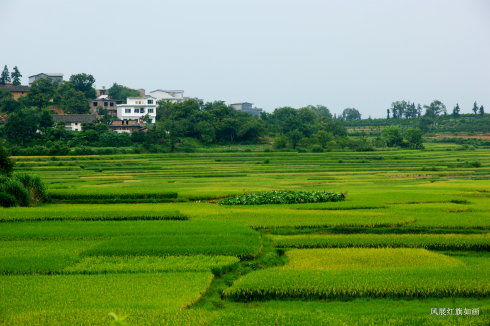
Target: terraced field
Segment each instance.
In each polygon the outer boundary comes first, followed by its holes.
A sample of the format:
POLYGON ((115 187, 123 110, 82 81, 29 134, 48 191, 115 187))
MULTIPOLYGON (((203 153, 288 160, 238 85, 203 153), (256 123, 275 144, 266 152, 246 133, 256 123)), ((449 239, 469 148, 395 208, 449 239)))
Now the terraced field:
POLYGON ((463 150, 439 144, 424 151, 297 153, 267 153, 263 152, 121 155, 65 157, 15 157, 17 170, 41 176, 47 183, 52 202, 43 206, 0 209, 0 325, 110 325, 112 313, 132 325, 437 325, 488 325, 490 309, 490 149, 463 150), (346 194, 345 200, 333 202, 253 205, 220 205, 217 201, 227 196, 272 190, 323 191, 346 194))

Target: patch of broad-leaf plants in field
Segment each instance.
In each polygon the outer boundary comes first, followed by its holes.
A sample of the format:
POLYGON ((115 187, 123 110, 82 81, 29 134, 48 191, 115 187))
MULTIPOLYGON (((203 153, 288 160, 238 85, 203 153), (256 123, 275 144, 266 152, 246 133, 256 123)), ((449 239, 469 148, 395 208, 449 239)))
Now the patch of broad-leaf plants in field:
POLYGON ((330 202, 343 201, 345 198, 345 194, 341 193, 336 193, 324 191, 297 191, 277 190, 279 191, 260 192, 241 195, 231 197, 220 200, 217 204, 224 205, 254 205, 277 204, 288 204, 309 203, 330 202))

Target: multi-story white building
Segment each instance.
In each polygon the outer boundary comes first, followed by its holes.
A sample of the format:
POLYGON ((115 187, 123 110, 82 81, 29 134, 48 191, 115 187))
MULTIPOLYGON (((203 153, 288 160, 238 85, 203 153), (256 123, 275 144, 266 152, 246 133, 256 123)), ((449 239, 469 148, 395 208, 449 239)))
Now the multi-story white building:
POLYGON ((141 120, 145 116, 151 117, 151 123, 155 123, 157 106, 155 97, 150 96, 146 96, 144 97, 128 97, 126 104, 117 104, 117 117, 121 120, 141 120))
POLYGON ((179 102, 188 99, 187 97, 184 97, 184 91, 182 90, 166 90, 159 89, 152 91, 148 94, 155 98, 157 102, 161 100, 167 100, 171 102, 179 102))

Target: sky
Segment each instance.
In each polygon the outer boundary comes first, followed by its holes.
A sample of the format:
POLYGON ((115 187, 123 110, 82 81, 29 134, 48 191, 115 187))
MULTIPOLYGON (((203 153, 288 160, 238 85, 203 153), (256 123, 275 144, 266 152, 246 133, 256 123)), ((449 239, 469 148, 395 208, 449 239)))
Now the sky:
POLYGON ((0 0, 0 65, 19 66, 25 84, 28 76, 42 72, 62 72, 68 79, 71 74, 85 72, 95 76, 97 88, 109 87, 115 82, 134 88, 144 88, 147 92, 157 89, 183 89, 186 96, 200 98, 206 101, 223 100, 229 103, 248 101, 270 112, 275 108, 285 106, 326 105, 333 113, 340 113, 344 108, 355 107, 366 117, 384 117, 393 100, 406 100, 428 105, 434 98, 443 101, 450 111, 458 101, 464 112, 469 113, 475 100, 490 109, 490 0, 215 0, 83 0, 0 0))

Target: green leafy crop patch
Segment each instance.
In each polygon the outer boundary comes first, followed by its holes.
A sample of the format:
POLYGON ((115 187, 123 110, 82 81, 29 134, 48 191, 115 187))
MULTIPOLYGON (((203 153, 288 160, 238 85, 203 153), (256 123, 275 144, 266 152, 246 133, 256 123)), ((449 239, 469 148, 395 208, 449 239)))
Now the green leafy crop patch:
POLYGON ((221 205, 254 205, 277 204, 290 204, 307 203, 330 202, 342 201, 346 198, 344 194, 335 193, 323 191, 287 191, 283 190, 281 191, 259 192, 231 197, 223 199, 218 202, 221 205))

